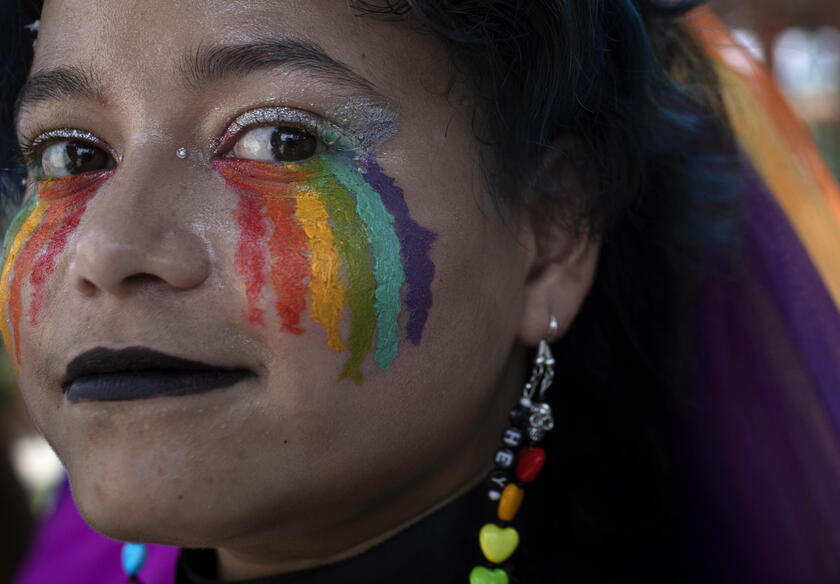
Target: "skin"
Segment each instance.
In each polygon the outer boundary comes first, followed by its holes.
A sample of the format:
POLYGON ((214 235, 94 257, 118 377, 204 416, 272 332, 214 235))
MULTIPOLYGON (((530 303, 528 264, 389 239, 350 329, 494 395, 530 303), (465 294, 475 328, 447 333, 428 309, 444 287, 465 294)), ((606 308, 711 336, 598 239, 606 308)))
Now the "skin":
MULTIPOLYGON (((21 137, 52 128, 80 128, 94 133, 116 153, 117 165, 91 198, 42 286, 38 319, 21 318, 15 349, 19 356, 19 384, 33 418, 67 467, 77 505, 91 526, 113 538, 218 549, 223 577, 247 578, 305 568, 359 553, 475 486, 490 469, 499 437, 526 375, 526 351, 547 334, 550 314, 557 316, 561 333, 567 329, 591 285, 599 249, 596 239, 575 240, 557 228, 537 228, 529 216, 513 213, 504 221, 495 210, 478 164, 469 92, 459 83, 447 94, 450 67, 439 41, 404 24, 357 18, 342 0, 182 1, 48 0, 42 17, 33 72, 61 65, 93 69, 102 80, 100 95, 49 99, 22 110, 17 125, 21 137), (204 44, 241 42, 270 34, 311 40, 371 83, 398 117, 398 130, 374 152, 384 172, 402 188, 412 219, 438 235, 429 255, 435 266, 432 304, 420 344, 402 342, 390 369, 380 370, 369 357, 363 364, 364 384, 336 380, 347 355, 334 351, 306 308, 300 319, 304 334, 284 334, 277 312, 266 310, 264 327, 247 318, 248 295, 234 258, 241 231, 235 215, 239 199, 213 166, 213 146, 236 115, 258 105, 290 106, 323 114, 352 97, 346 88, 296 69, 282 68, 224 78, 199 87, 186 85, 178 66, 183 56, 204 44), (258 376, 228 389, 198 395, 119 402, 67 402, 59 385, 67 363, 79 353, 98 346, 117 348, 140 345, 207 363, 251 368, 258 376), (181 144, 189 150, 186 160, 174 156, 181 144)), ((21 278, 24 314, 31 303, 32 282, 21 278)), ((273 288, 264 286, 262 306, 272 306, 273 288)), ((580 187, 572 173, 562 178, 580 187)))

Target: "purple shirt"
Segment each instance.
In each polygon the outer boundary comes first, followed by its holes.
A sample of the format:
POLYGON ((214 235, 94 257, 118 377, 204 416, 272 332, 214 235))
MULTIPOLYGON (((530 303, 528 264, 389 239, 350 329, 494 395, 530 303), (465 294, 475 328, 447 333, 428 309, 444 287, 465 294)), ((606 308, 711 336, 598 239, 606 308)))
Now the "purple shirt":
MULTIPOLYGON (((106 537, 96 532, 84 522, 73 501, 68 484, 65 480, 59 488, 54 510, 40 524, 27 558, 22 566, 15 584, 121 584, 128 581, 121 567, 121 542, 106 537)), ((176 558, 180 548, 149 544, 147 559, 139 577, 144 584, 174 584, 176 558)))

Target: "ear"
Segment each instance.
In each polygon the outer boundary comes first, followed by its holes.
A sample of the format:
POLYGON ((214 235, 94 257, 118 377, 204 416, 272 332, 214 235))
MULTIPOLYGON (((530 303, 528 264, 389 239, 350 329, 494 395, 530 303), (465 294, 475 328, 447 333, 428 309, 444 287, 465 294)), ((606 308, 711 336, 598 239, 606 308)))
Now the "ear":
MULTIPOLYGON (((530 242, 533 246, 532 260, 525 285, 525 293, 519 340, 527 346, 536 347, 543 338, 552 343, 566 333, 579 311, 593 283, 601 247, 600 238, 591 234, 587 228, 572 229, 561 217, 575 217, 579 215, 562 209, 555 216, 545 212, 544 205, 535 204, 530 206, 523 218, 530 242), (557 319, 558 329, 549 339, 551 316, 557 319)), ((575 161, 580 159, 580 150, 573 140, 567 138, 559 141, 545 154, 541 171, 547 175, 540 177, 535 188, 544 194, 546 188, 561 189, 566 196, 559 197, 571 202, 585 200, 591 193, 591 180, 584 176, 585 168, 575 161)), ((532 191, 526 195, 526 200, 540 196, 532 191)))

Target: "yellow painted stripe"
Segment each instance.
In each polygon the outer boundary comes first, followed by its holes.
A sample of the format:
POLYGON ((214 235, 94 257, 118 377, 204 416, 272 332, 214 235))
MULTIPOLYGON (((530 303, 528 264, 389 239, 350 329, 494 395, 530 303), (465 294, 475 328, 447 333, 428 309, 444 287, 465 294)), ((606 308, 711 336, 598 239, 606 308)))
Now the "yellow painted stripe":
POLYGON ((335 244, 325 203, 311 190, 301 188, 297 190, 295 217, 309 239, 310 265, 311 273, 310 288, 312 295, 312 305, 311 314, 313 319, 325 328, 328 345, 337 352, 346 348, 340 334, 341 318, 345 301, 346 287, 341 277, 342 259, 335 244))
MULTIPOLYGON (((16 257, 24 243, 41 221, 44 211, 44 205, 39 200, 32 212, 15 235, 5 262, 0 273, 0 307, 7 311, 10 294, 9 281, 16 257)), ((0 327, 7 352, 12 356, 12 342, 10 329, 6 318, 0 318, 0 327)), ((18 371, 18 364, 12 359, 16 374, 18 371)))
POLYGON ((806 126, 795 116, 764 66, 756 61, 743 46, 739 44, 711 11, 702 9, 688 19, 689 26, 712 57, 720 79, 725 106, 737 138, 756 166, 802 242, 836 305, 840 307, 840 195, 840 188, 828 169, 806 126))

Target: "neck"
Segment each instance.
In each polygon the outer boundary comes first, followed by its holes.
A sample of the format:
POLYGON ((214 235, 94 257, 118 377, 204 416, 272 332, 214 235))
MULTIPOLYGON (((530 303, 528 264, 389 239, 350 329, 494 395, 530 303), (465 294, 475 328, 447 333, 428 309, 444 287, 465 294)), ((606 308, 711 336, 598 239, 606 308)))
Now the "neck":
POLYGON ((483 482, 490 468, 489 466, 468 482, 462 485, 448 496, 431 507, 420 511, 415 515, 384 531, 336 553, 319 557, 293 558, 278 561, 279 553, 270 558, 265 555, 224 548, 218 549, 219 574, 223 580, 237 580, 258 578, 314 568, 342 561, 361 554, 388 540, 443 508, 475 488, 483 482))
MULTIPOLYGON (((333 563, 358 555, 389 539, 475 488, 484 481, 493 467, 500 434, 507 425, 508 414, 520 391, 521 367, 507 366, 495 392, 497 397, 487 411, 479 413, 480 425, 464 432, 462 442, 453 445, 449 454, 457 452, 423 474, 404 477, 400 482, 372 479, 363 487, 370 491, 370 484, 382 486, 372 492, 367 504, 350 516, 341 501, 334 502, 334 517, 341 519, 307 533, 293 532, 285 523, 275 523, 269 531, 244 539, 239 537, 233 545, 217 546, 220 576, 228 580, 252 579, 308 569, 333 563)), ((464 525, 462 529, 477 532, 481 525, 464 525)), ((314 494, 329 505, 332 498, 314 494)), ((515 350, 513 362, 524 362, 515 350)))

